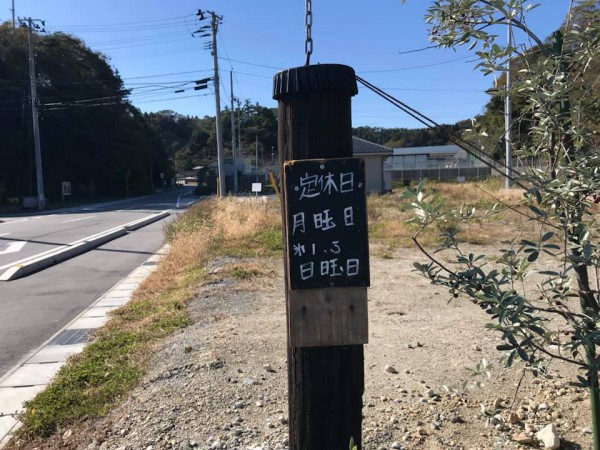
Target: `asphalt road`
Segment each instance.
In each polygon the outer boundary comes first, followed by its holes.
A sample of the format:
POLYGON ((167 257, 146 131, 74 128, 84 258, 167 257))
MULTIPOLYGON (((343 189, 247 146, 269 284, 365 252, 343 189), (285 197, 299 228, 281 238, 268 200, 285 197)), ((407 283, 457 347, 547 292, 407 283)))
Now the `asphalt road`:
MULTIPOLYGON (((3 267, 11 265, 20 260, 61 246, 78 240, 142 218, 163 210, 174 208, 180 195, 191 191, 187 188, 171 191, 153 196, 146 197, 119 202, 105 203, 76 208, 39 215, 31 215, 20 217, 0 217, 0 250, 0 272, 3 267)), ((182 203, 191 200, 187 195, 180 198, 182 203)))
MULTIPOLYGON (((39 272, 17 280, 0 283, 0 377, 27 355, 48 339, 93 302, 160 248, 164 242, 164 223, 172 217, 153 223, 84 254, 39 272)), ((117 204, 93 205, 87 208, 46 214, 35 220, 31 215, 28 221, 17 222, 20 218, 11 217, 6 223, 0 223, 0 233, 15 233, 16 237, 50 235, 42 239, 55 245, 60 236, 70 241, 76 240, 73 236, 87 233, 78 226, 69 236, 70 224, 85 223, 88 219, 64 223, 68 220, 91 215, 106 217, 102 222, 106 229, 125 223, 139 217, 168 209, 175 213, 184 209, 184 204, 198 200, 188 196, 180 198, 183 207, 175 208, 179 195, 186 191, 178 190, 167 193, 117 204), (24 230, 15 228, 19 224, 29 224, 24 230)), ((95 231, 99 225, 88 222, 87 232, 95 231)))

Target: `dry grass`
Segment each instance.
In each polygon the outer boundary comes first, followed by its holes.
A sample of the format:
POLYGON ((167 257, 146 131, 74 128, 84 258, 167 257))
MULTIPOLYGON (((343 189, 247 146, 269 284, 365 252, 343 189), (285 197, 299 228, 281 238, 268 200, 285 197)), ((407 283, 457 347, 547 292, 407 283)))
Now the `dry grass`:
MULTIPOLYGON (((207 279, 206 267, 208 262, 219 256, 237 253, 259 255, 272 253, 277 246, 281 252, 281 233, 278 204, 239 203, 231 199, 201 202, 167 227, 166 232, 171 248, 157 268, 134 293, 131 302, 114 312, 109 322, 96 332, 95 341, 80 354, 69 360, 46 390, 26 404, 26 410, 20 417, 22 426, 18 434, 19 443, 13 442, 13 449, 41 439, 84 419, 103 416, 137 384, 147 365, 157 340, 190 323, 186 305, 196 294, 200 285, 207 279)), ((252 282, 268 273, 257 263, 231 264, 223 273, 227 276, 252 282)))
MULTIPOLYGON (((457 209, 463 206, 477 210, 474 220, 464 221, 450 221, 431 227, 421 234, 420 241, 423 245, 432 246, 439 241, 439 235, 453 229, 460 229, 460 239, 467 243, 479 245, 496 244, 518 237, 526 237, 537 231, 535 225, 524 216, 502 205, 507 205, 524 213, 528 210, 518 204, 523 199, 523 191, 519 189, 500 189, 499 181, 493 180, 463 183, 431 182, 429 186, 446 200, 446 207, 457 209), (499 203, 498 212, 492 215, 485 215, 486 211, 491 209, 495 203, 499 203)), ((413 216, 408 202, 401 198, 403 187, 383 196, 371 195, 368 199, 369 237, 373 254, 384 257, 390 256, 395 248, 413 245, 411 238, 418 228, 406 222, 413 216)))

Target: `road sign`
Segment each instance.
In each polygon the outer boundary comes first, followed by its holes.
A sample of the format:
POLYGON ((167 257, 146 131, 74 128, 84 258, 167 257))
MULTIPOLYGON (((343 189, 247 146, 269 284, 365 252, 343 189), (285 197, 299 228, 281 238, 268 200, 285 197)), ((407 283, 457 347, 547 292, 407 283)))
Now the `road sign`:
POLYGON ((71 195, 72 193, 71 186, 71 182, 67 181, 63 181, 62 184, 62 195, 64 196, 71 195))
POLYGON ((262 191, 262 183, 252 183, 252 192, 253 192, 257 193, 262 191))

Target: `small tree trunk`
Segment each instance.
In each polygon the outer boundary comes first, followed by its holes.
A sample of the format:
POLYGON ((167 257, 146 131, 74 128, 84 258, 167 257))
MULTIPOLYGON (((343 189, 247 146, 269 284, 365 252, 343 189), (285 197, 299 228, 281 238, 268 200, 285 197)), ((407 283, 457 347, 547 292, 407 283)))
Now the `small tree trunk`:
MULTIPOLYGON (((598 370, 589 371, 591 375, 589 378, 590 385, 589 389, 589 393, 591 413, 594 446, 593 447, 594 450, 600 450, 600 387, 598 377, 598 370)), ((590 348, 586 348, 587 358, 587 363, 594 368, 595 364, 596 354, 594 346, 590 346, 590 348)))
MULTIPOLYGON (((595 344, 589 343, 584 346, 586 354, 586 363, 589 369, 588 381, 590 385, 589 390, 590 405, 594 445, 593 450, 600 450, 600 386, 598 377, 597 362, 597 353, 595 344)), ((599 311, 598 303, 590 289, 589 277, 586 265, 576 265, 575 270, 578 286, 581 308, 584 313, 591 317, 597 316, 599 311)), ((569 233, 569 242, 576 247, 572 251, 574 261, 580 260, 583 256, 577 247, 580 245, 579 236, 581 235, 577 226, 575 229, 569 233)), ((575 217, 574 223, 580 223, 584 215, 579 211, 575 217)), ((595 327, 594 321, 590 321, 589 327, 595 327)))

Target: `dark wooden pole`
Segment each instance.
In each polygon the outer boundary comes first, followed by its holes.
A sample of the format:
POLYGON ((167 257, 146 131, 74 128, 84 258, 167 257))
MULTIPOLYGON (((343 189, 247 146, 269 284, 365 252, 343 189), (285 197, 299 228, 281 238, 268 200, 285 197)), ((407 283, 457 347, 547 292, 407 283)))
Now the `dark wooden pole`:
MULTIPOLYGON (((351 436, 361 449, 362 399, 364 388, 364 356, 363 345, 300 348, 290 346, 288 329, 289 437, 291 450, 347 450, 351 436)), ((351 97, 357 94, 357 89, 354 70, 348 66, 328 64, 291 68, 275 75, 274 82, 274 98, 278 100, 278 142, 280 163, 290 160, 321 158, 344 158, 352 155, 351 97)), ((286 304, 289 299, 289 289, 286 275, 286 304)))

